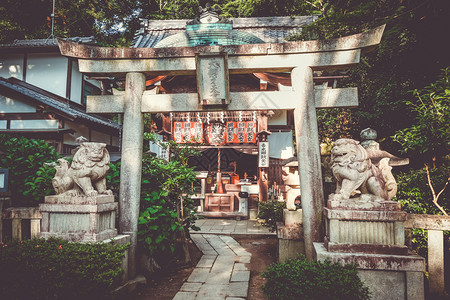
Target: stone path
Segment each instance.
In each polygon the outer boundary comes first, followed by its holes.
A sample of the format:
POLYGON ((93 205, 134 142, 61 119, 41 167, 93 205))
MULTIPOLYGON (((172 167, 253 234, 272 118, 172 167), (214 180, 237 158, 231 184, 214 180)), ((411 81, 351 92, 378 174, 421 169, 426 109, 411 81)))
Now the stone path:
POLYGON ((275 235, 275 233, 271 233, 268 229, 260 224, 255 220, 243 220, 237 221, 233 219, 200 219, 195 222, 196 226, 200 227, 200 231, 191 231, 191 233, 199 233, 224 234, 237 234, 260 235, 275 235))
MULTIPOLYGON (((251 254, 244 249, 230 236, 226 235, 204 234, 195 234, 191 233, 191 238, 203 253, 202 257, 188 279, 183 285, 180 290, 172 300, 189 300, 193 299, 210 300, 231 300, 246 299, 248 295, 250 272, 244 264, 251 262, 251 254)), ((227 220, 218 220, 221 221, 229 221, 227 220)))

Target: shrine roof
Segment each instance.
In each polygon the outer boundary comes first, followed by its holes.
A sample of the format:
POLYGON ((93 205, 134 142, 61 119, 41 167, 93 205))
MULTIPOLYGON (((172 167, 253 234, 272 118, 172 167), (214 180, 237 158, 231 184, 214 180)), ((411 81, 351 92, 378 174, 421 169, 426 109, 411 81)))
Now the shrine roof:
POLYGON ((73 102, 66 98, 57 95, 25 82, 15 78, 8 78, 8 79, 0 77, 0 92, 22 96, 20 99, 25 99, 36 105, 44 106, 46 110, 62 116, 67 119, 72 120, 77 119, 81 121, 106 127, 116 130, 121 130, 121 125, 118 124, 106 118, 93 114, 87 114, 83 106, 73 102))
MULTIPOLYGON (((263 42, 268 43, 280 43, 285 42, 287 37, 293 34, 300 32, 303 26, 310 24, 316 20, 318 16, 304 16, 288 17, 269 17, 247 18, 231 18, 229 19, 235 32, 242 34, 251 35, 263 42)), ((178 20, 151 20, 143 19, 141 23, 141 27, 136 33, 132 45, 133 48, 155 48, 160 41, 170 36, 185 33, 187 23, 191 21, 186 19, 178 20)))
MULTIPOLYGON (((19 40, 15 40, 14 42, 6 44, 0 44, 0 51, 3 52, 12 51, 10 50, 16 51, 22 49, 28 49, 32 48, 38 50, 52 50, 59 51, 57 38, 52 38, 50 39, 41 39, 19 40)), ((93 45, 97 44, 95 39, 92 35, 91 37, 75 37, 67 38, 67 40, 76 43, 93 45)))

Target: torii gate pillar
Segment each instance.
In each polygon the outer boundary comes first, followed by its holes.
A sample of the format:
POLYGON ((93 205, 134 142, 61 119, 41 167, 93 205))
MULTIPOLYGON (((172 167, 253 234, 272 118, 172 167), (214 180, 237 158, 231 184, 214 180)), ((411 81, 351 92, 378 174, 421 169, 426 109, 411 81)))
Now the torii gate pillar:
POLYGON ((319 144, 318 129, 316 114, 314 87, 312 69, 308 66, 303 66, 292 69, 291 78, 293 90, 296 95, 296 107, 294 110, 294 117, 297 155, 298 160, 301 189, 302 212, 306 258, 310 261, 314 259, 314 253, 313 242, 320 241, 323 236, 322 228, 322 215, 324 199, 322 182, 321 163, 319 144))
POLYGON ((144 128, 143 115, 141 111, 142 98, 145 87, 145 75, 141 73, 126 73, 126 80, 123 125, 121 160, 120 183, 119 206, 120 211, 119 218, 119 230, 122 234, 131 235, 131 243, 129 251, 128 270, 130 279, 136 277, 136 256, 137 232, 139 213, 139 205, 141 189, 141 180, 142 160, 143 138, 144 128))

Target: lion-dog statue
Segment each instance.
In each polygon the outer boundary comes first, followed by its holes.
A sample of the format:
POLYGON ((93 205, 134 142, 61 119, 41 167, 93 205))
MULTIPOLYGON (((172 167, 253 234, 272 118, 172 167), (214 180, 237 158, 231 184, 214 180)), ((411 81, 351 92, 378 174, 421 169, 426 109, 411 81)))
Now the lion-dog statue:
POLYGON ((71 166, 66 159, 57 159, 60 165, 55 167, 56 173, 52 181, 52 184, 57 195, 68 196, 87 196, 91 197, 100 194, 112 195, 112 191, 106 189, 106 174, 109 169, 110 157, 105 143, 85 142, 80 144, 80 149, 75 153, 71 166))
POLYGON ((335 142, 331 151, 332 167, 332 171, 337 183, 335 194, 332 196, 336 200, 346 200, 358 194, 362 195, 367 194, 374 195, 365 199, 370 198, 374 201, 380 201, 391 200, 395 195, 396 191, 390 192, 387 187, 393 179, 392 175, 390 171, 391 169, 385 161, 378 167, 372 163, 365 149, 356 141, 352 139, 340 139, 335 142))

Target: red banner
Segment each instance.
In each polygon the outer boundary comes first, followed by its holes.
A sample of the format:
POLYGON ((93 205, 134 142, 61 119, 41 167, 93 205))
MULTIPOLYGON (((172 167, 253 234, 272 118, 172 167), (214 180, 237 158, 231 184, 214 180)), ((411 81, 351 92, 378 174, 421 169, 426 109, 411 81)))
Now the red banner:
POLYGON ((241 121, 237 122, 226 122, 226 143, 229 144, 234 143, 232 144, 241 143, 256 143, 256 122, 250 121, 241 121))
POLYGON ((203 143, 203 124, 200 122, 174 122, 174 127, 173 133, 174 131, 173 137, 175 142, 180 143, 203 143))
MULTIPOLYGON (((256 143, 256 122, 250 121, 230 121, 225 124, 221 123, 212 123, 207 126, 207 135, 206 142, 210 144, 222 145, 227 144, 237 144, 256 143)), ((203 123, 199 122, 173 122, 173 138, 176 143, 204 143, 203 130, 203 123)))

